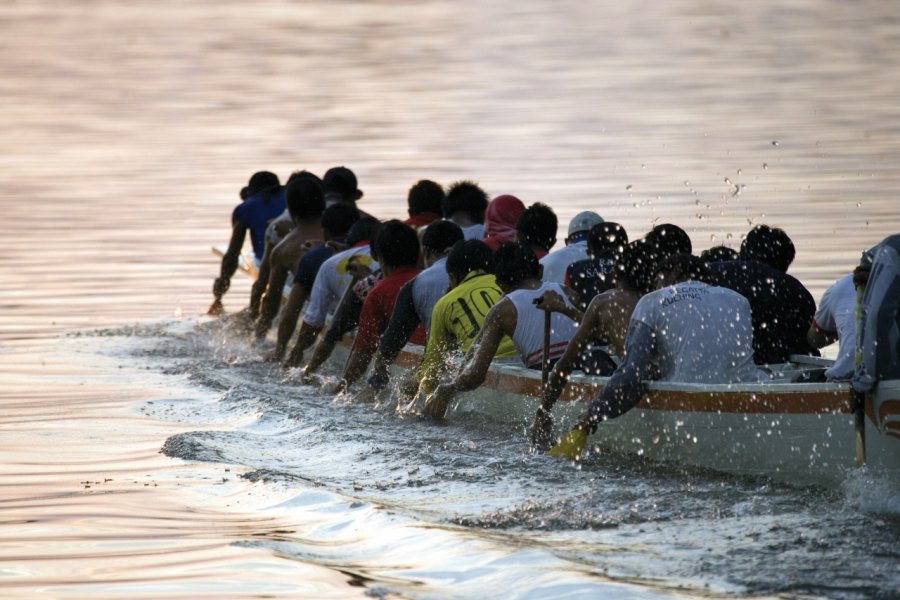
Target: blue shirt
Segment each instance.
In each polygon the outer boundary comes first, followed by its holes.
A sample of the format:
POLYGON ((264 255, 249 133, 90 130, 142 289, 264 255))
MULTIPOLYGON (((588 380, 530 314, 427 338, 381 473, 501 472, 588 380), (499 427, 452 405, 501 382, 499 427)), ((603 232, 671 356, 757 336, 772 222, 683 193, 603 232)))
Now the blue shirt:
POLYGON ((233 221, 239 222, 249 229, 254 254, 258 260, 262 260, 265 244, 265 233, 268 223, 279 216, 285 209, 285 188, 282 188, 275 193, 261 192, 247 199, 235 208, 232 215, 233 221))
POLYGON ((299 262, 294 279, 294 284, 303 286, 309 292, 311 292, 317 274, 322 264, 333 255, 333 252, 327 244, 323 244, 318 247, 306 252, 299 262))

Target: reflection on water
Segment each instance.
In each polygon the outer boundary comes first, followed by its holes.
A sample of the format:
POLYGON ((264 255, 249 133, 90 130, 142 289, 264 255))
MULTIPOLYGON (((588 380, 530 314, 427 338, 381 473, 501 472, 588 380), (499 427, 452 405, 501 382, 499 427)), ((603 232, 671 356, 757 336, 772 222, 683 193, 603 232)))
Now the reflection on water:
MULTIPOLYGON (((1 555, 9 591, 55 585, 53 596, 162 595, 161 587, 77 588, 72 580, 180 582, 188 571, 202 580, 261 582, 239 566, 250 560, 225 532, 162 567, 134 556, 113 563, 104 549, 155 535, 175 548, 180 530, 200 536, 184 506, 226 467, 190 466, 184 476, 158 450, 167 436, 204 429, 194 449, 246 464, 258 472, 320 480, 330 492, 390 506, 415 523, 431 510, 442 527, 501 536, 498 546, 459 546, 484 559, 452 563, 478 583, 520 589, 503 579, 477 579, 477 566, 502 559, 513 539, 550 547, 553 556, 519 554, 511 563, 580 564, 586 573, 631 578, 642 572, 648 547, 679 547, 653 565, 666 590, 681 578, 712 583, 717 590, 796 590, 828 573, 822 595, 855 597, 896 592, 898 582, 867 556, 865 526, 874 522, 895 543, 896 520, 852 519, 841 499, 727 481, 727 491, 712 491, 719 479, 644 470, 640 465, 599 464, 564 476, 559 488, 521 453, 517 433, 461 425, 446 431, 411 429, 435 452, 404 453, 391 438, 399 424, 352 408, 350 412, 384 437, 378 453, 346 433, 319 431, 337 415, 329 400, 303 390, 322 424, 296 412, 278 376, 261 365, 194 365, 177 407, 168 423, 160 407, 129 413, 128 403, 154 395, 133 366, 168 362, 177 381, 180 361, 212 356, 180 339, 150 357, 128 355, 122 336, 92 337, 86 348, 59 343, 60 332, 198 313, 207 307, 216 264, 207 249, 227 237, 228 215, 247 176, 262 167, 286 174, 345 163, 359 174, 366 209, 385 217, 402 215, 406 189, 419 178, 479 180, 491 194, 514 193, 526 202, 545 201, 557 209, 563 233, 569 218, 587 207, 626 226, 632 238, 665 220, 684 226, 698 250, 721 242, 735 247, 753 223, 785 227, 799 250, 792 270, 819 298, 826 285, 853 266, 860 250, 897 231, 899 89, 900 17, 891 2, 758 2, 516 2, 377 1, 133 2, 37 0, 0 5, 0 231, 5 242, 0 247, 0 397, 5 445, 0 499, 10 511, 1 555), (274 457, 271 439, 310 444, 304 433, 323 442, 345 464, 373 465, 345 478, 289 454, 274 457), (781 551, 788 557, 763 586, 746 556, 769 558, 781 551), (252 421, 259 463, 234 454, 252 421), (241 396, 244 375, 276 402, 273 408, 241 396), (721 536, 678 545, 698 522, 721 536), (607 481, 626 476, 635 485, 615 484, 620 495, 604 496, 607 481), (161 519, 172 528, 159 530, 142 518, 114 520, 122 514, 161 519), (148 478, 167 483, 165 496, 143 487, 148 478), (853 572, 860 563, 873 582, 869 588, 853 572), (208 398, 221 384, 236 397, 208 398), (490 480, 516 500, 488 492, 490 480), (484 502, 470 507, 471 488, 484 502), (526 521, 550 523, 531 531, 526 521), (105 482, 85 490, 82 481, 105 482)), ((347 566, 351 551, 331 562, 293 539, 284 546, 255 542, 309 565, 317 596, 364 593, 310 564, 347 566)), ((264 568, 272 595, 299 595, 296 573, 271 561, 264 568)), ((274 502, 260 501, 246 518, 255 532, 281 530, 257 519, 274 502)), ((250 286, 237 278, 225 304, 232 311, 244 304, 250 286)), ((407 531, 405 523, 375 523, 371 531, 407 531)), ((275 494, 276 484, 255 483, 257 495, 275 494)), ((210 522, 228 521, 214 507, 210 522)), ((886 546, 880 558, 897 561, 886 546)))

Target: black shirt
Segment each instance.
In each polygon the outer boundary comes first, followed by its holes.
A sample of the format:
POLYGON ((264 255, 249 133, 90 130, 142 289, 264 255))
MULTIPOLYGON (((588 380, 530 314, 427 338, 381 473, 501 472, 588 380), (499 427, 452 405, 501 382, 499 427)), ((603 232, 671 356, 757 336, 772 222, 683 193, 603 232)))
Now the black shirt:
POLYGON ((751 260, 738 260, 713 263, 709 266, 717 285, 731 289, 743 295, 749 302, 752 311, 754 359, 757 364, 766 364, 788 362, 790 354, 804 354, 817 353, 807 344, 806 335, 815 314, 816 304, 810 292, 794 277, 760 262, 751 260))
POLYGON ((577 292, 580 298, 580 309, 584 311, 596 295, 612 289, 613 285, 612 276, 616 262, 614 258, 604 257, 596 257, 579 260, 568 266, 566 273, 567 285, 577 292))

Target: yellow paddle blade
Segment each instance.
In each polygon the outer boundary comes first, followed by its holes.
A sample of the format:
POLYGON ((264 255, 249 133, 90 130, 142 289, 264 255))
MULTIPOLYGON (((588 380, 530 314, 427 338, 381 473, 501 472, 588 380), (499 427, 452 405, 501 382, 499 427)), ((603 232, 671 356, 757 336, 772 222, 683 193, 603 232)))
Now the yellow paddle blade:
POLYGON ((586 445, 587 439, 587 432, 582 429, 573 429, 566 434, 557 445, 552 448, 548 453, 551 456, 576 461, 580 456, 586 445))

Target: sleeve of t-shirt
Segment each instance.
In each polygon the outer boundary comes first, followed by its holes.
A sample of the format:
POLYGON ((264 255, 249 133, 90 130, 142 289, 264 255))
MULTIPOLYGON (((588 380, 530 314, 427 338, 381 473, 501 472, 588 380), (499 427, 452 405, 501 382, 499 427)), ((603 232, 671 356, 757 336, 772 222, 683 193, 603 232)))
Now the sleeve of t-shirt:
POLYGON ((306 289, 309 294, 311 292, 319 269, 323 261, 319 260, 318 249, 305 254, 300 260, 297 267, 294 280, 295 285, 299 285, 306 289))
POLYGON ((413 289, 415 278, 407 283, 401 288, 396 300, 391 317, 386 329, 379 342, 379 351, 389 362, 393 361, 410 338, 421 321, 415 308, 413 289))
POLYGON ((308 306, 303 318, 303 322, 314 327, 320 327, 324 326, 326 320, 328 308, 332 299, 328 283, 328 269, 320 268, 313 285, 308 306))
POLYGON ((246 203, 241 203, 234 208, 232 215, 232 222, 238 222, 248 226, 249 224, 248 213, 247 215, 248 209, 246 203))
POLYGON ((818 309, 815 314, 813 323, 819 329, 825 332, 835 334, 837 333, 837 326, 835 318, 835 306, 836 296, 835 291, 836 283, 826 290, 821 299, 818 309))
POLYGON ((389 306, 385 306, 385 296, 382 289, 376 287, 366 298, 361 311, 354 349, 361 350, 373 350, 377 347, 381 333, 385 328, 391 311, 389 306))

